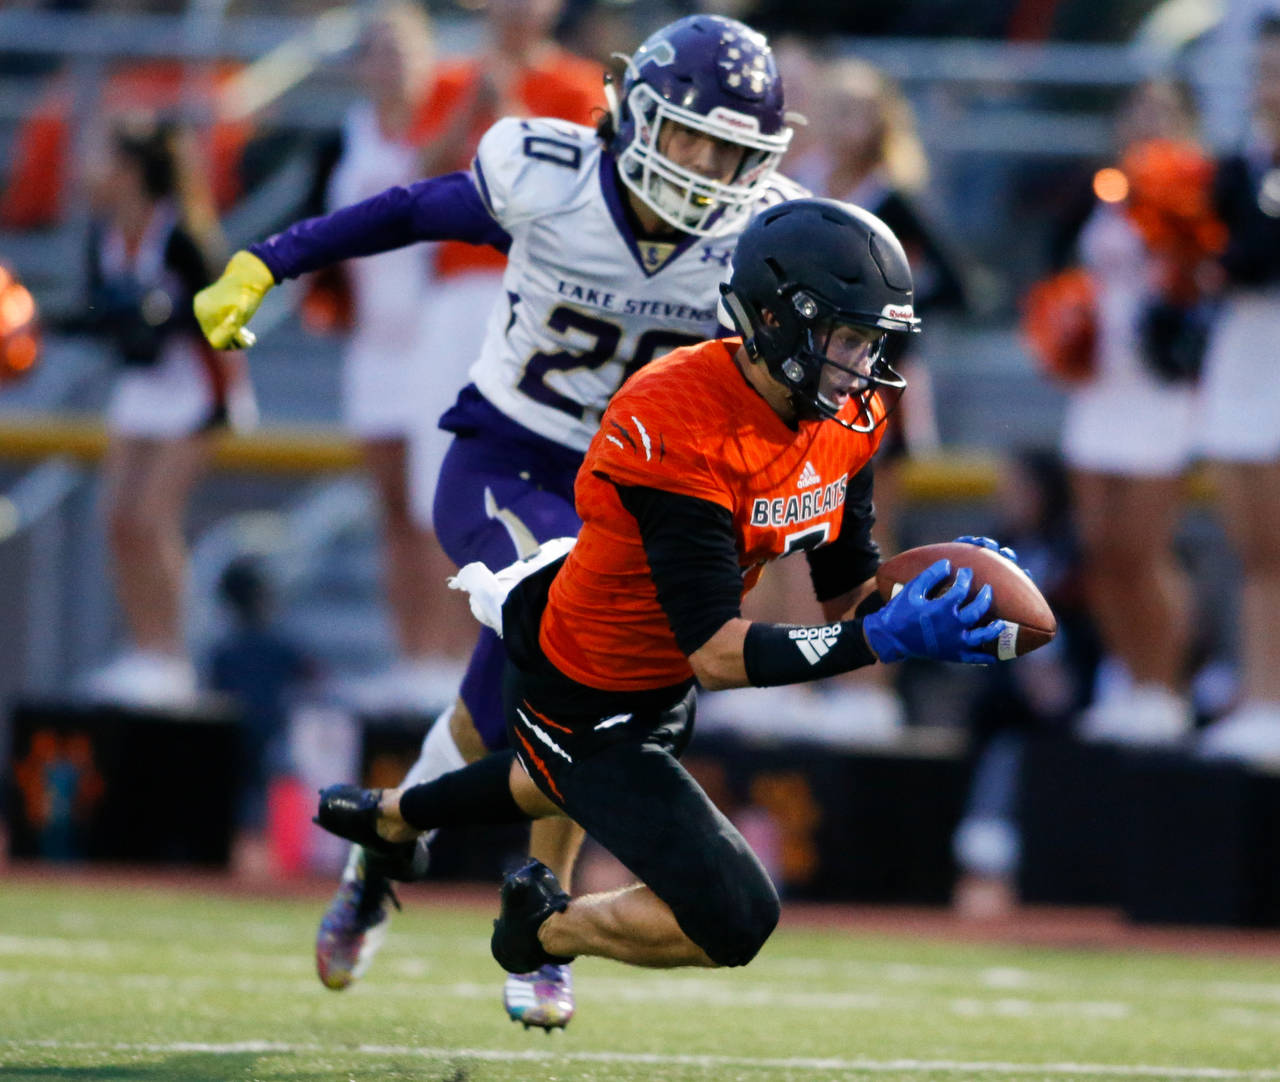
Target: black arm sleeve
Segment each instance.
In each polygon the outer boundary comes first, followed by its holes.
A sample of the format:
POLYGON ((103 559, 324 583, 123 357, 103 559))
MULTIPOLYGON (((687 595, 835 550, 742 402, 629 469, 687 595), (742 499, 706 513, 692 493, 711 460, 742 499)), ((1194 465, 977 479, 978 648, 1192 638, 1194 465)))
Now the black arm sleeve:
POLYGON ((1255 176, 1248 159, 1237 155, 1226 159, 1220 163, 1215 174, 1213 196, 1215 208, 1228 229, 1228 244, 1219 259, 1233 286, 1242 287, 1263 286, 1280 281, 1280 219, 1265 213, 1259 203, 1259 186, 1262 178, 1255 176))
POLYGON ((840 531, 834 541, 806 553, 816 597, 821 602, 834 599, 865 582, 874 575, 880 564, 880 550, 870 534, 875 521, 872 496, 873 484, 873 465, 869 462, 848 481, 840 531))
POLYGON ((726 622, 740 615, 742 576, 735 545, 732 516, 728 510, 710 501, 647 487, 615 485, 624 508, 636 519, 658 596, 681 651, 688 656, 704 645, 726 622))
POLYGON ((192 301, 195 294, 216 277, 212 267, 199 245, 184 229, 178 228, 173 231, 166 246, 165 265, 177 278, 182 286, 182 296, 174 298, 173 325, 185 331, 200 331, 194 316, 192 301))

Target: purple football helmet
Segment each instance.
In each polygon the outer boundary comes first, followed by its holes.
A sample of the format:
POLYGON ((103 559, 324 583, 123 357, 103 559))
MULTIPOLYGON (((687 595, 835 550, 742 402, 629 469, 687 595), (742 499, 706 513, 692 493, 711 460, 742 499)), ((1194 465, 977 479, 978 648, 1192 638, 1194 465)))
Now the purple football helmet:
POLYGON ((782 83, 766 38, 739 21, 720 16, 696 15, 680 19, 653 33, 628 60, 620 99, 610 93, 616 135, 612 146, 623 182, 663 220, 685 232, 706 236, 747 211, 750 202, 775 169, 793 134, 785 119, 782 83), (658 149, 663 126, 669 121, 744 148, 743 160, 735 176, 728 182, 713 181, 671 160, 658 149))

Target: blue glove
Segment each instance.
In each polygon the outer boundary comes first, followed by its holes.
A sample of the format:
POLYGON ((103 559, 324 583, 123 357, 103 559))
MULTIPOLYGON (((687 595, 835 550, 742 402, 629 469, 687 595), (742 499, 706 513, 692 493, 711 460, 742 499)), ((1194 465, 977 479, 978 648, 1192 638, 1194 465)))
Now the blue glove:
POLYGON ((964 535, 955 539, 955 543, 965 543, 988 549, 997 552, 1013 563, 1018 564, 1018 558, 1016 553, 1012 548, 1000 545, 998 541, 986 536, 970 535, 964 535))
POLYGON ((964 535, 955 539, 955 543, 963 543, 970 544, 997 552, 1004 557, 1017 565, 1026 577, 1034 581, 1034 577, 1028 568, 1020 565, 1016 552, 1010 547, 1000 545, 998 541, 985 536, 973 535, 964 535))
POLYGON ((973 578, 972 568, 959 568, 954 583, 940 596, 932 599, 927 595, 951 575, 951 563, 946 559, 938 561, 918 574, 878 611, 862 618, 862 627, 868 643, 881 662, 893 662, 909 657, 988 664, 994 660, 993 655, 982 651, 981 647, 999 636, 1004 626, 1004 620, 981 623, 993 602, 990 585, 984 585, 966 605, 973 578))

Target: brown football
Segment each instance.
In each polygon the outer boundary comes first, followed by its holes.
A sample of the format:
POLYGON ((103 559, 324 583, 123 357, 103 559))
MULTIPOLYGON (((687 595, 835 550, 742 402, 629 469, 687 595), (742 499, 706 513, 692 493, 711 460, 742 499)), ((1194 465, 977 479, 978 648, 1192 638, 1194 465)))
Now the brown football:
MULTIPOLYGON (((971 567, 974 575, 972 596, 984 583, 992 587, 993 603, 987 619, 1003 619, 1007 624, 1005 631, 985 648, 1001 661, 1023 655, 1048 643, 1056 634, 1057 622, 1046 600, 1031 579, 1018 566, 995 551, 963 542, 948 542, 921 546, 904 551, 887 560, 877 571, 877 588, 887 601, 908 581, 940 559, 950 560, 953 573, 960 567, 971 567)), ((950 577, 933 592, 944 590, 951 582, 950 577)))

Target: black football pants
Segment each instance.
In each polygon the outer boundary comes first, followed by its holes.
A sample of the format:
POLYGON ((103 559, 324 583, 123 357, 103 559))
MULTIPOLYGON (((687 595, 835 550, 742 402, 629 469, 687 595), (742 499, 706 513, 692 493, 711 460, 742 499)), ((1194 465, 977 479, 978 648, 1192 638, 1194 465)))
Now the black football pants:
POLYGON ((682 931, 718 965, 733 966, 748 964, 771 934, 779 918, 780 901, 767 872, 735 826, 719 811, 678 760, 692 734, 696 691, 660 712, 592 718, 558 716, 554 703, 535 699, 519 671, 509 665, 506 685, 511 746, 539 788, 670 907, 682 931))

